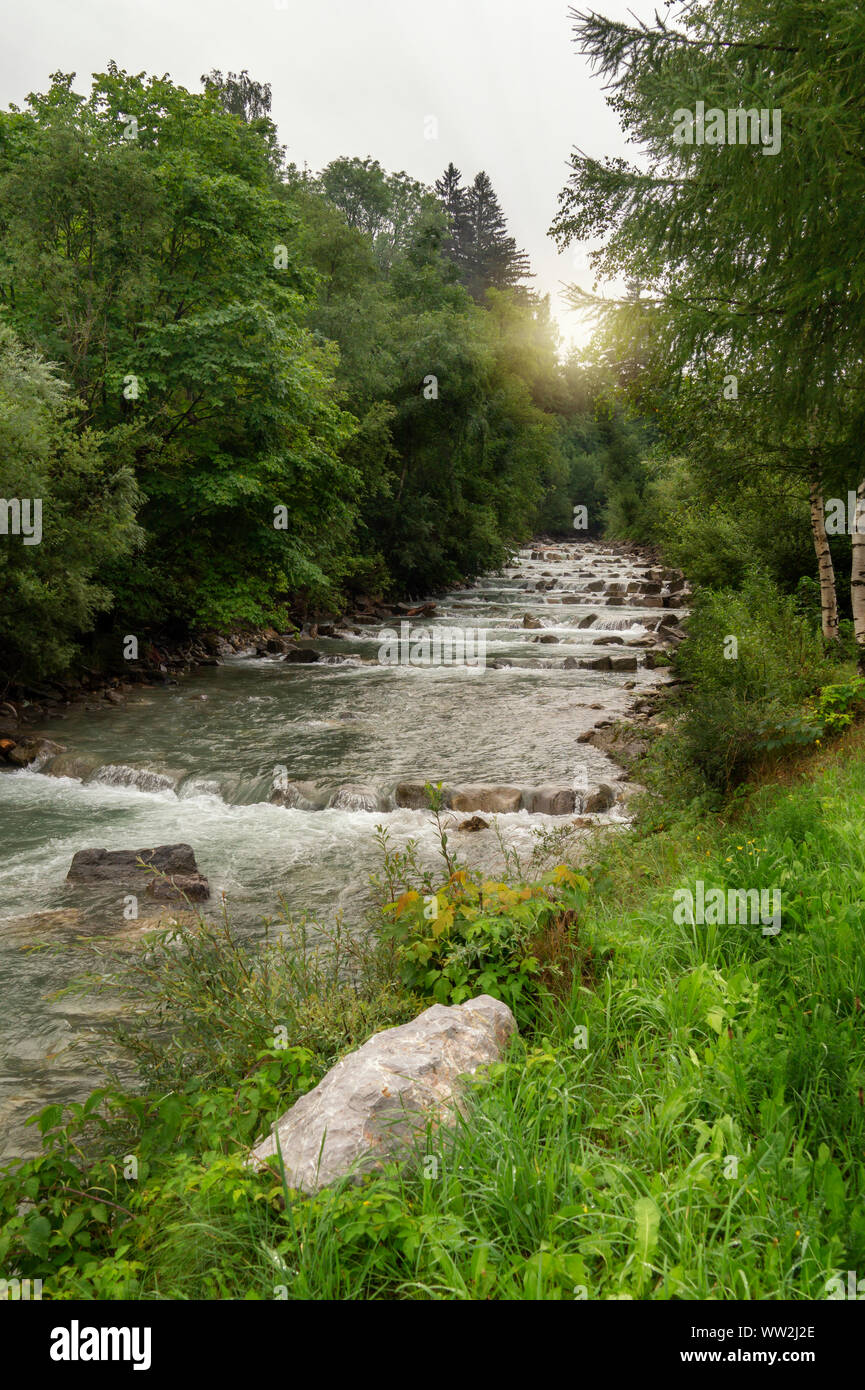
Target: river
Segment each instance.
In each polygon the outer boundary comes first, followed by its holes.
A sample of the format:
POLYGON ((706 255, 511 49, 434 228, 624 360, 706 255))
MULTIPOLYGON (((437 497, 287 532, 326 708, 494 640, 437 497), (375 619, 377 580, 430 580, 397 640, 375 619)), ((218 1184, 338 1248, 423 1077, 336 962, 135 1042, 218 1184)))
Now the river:
MULTIPOLYGON (((223 895, 240 929, 256 933, 281 900, 321 921, 362 920, 371 872, 378 866, 374 827, 385 825, 395 846, 416 838, 423 858, 432 858, 436 839, 427 812, 394 806, 398 784, 442 780, 450 784, 586 787, 604 781, 621 787, 622 771, 578 736, 599 721, 626 715, 634 698, 665 678, 642 664, 654 627, 678 600, 644 592, 662 588, 650 567, 601 542, 537 543, 470 587, 435 596, 435 616, 413 619, 414 627, 471 629, 485 645, 486 666, 387 665, 378 660, 383 635, 377 628, 312 643, 322 659, 309 665, 237 656, 189 675, 173 686, 137 688, 122 706, 91 712, 76 708, 43 730, 81 760, 79 776, 55 775, 65 764, 0 772, 0 999, 0 1149, 6 1158, 34 1151, 25 1118, 48 1102, 81 1099, 99 1080, 100 1027, 116 1006, 103 992, 55 997, 74 975, 101 965, 88 941, 127 930, 121 889, 70 887, 64 881, 74 852, 85 847, 133 848, 183 841, 190 844, 213 892, 205 911, 217 910, 223 895), (313 810, 274 804, 268 797, 285 782, 314 782, 336 806, 313 810), (578 661, 637 655, 638 670, 584 669, 578 661)), ((502 839, 522 852, 529 849, 538 826, 562 824, 562 819, 521 810, 497 817, 502 839)), ((458 837, 461 856, 492 869, 501 859, 493 829, 458 837)), ((623 820, 619 804, 599 819, 623 820)))

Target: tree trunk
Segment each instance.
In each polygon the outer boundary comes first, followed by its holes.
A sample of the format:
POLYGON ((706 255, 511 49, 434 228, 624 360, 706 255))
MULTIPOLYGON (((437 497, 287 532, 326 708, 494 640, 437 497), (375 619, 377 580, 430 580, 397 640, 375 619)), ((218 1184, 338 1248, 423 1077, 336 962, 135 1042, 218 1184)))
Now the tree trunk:
POLYGON ((865 675, 865 478, 858 485, 852 541, 851 600, 857 653, 858 674, 865 675))
POLYGON ((837 642, 839 634, 838 621, 838 612, 833 563, 825 526, 824 501, 818 478, 813 475, 810 490, 810 506, 811 526, 817 560, 820 584, 822 633, 826 642, 837 642))

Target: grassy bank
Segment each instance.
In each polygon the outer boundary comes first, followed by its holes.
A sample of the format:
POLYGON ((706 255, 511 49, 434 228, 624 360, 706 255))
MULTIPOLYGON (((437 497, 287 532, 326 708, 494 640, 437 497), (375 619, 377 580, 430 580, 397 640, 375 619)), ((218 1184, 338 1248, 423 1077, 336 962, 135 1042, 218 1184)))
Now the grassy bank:
POLYGON ((4 1221, 0 1264, 44 1281, 43 1297, 571 1299, 575 1298, 820 1299, 835 1272, 865 1268, 865 1055, 861 1001, 865 993, 865 739, 855 727, 826 751, 799 754, 797 767, 713 813, 688 813, 607 839, 583 870, 589 883, 559 956, 580 954, 572 979, 541 970, 519 1042, 471 1098, 467 1120, 447 1143, 432 1138, 416 1163, 307 1199, 285 1191, 278 1173, 255 1174, 243 1166, 243 1146, 347 1048, 423 1006, 397 979, 401 964, 397 941, 360 952, 353 983, 307 954, 277 949, 263 981, 237 947, 199 939, 197 960, 174 949, 173 977, 152 973, 177 1042, 141 1060, 151 1087, 139 1098, 101 1095, 74 1117, 45 1112, 46 1154, 0 1184, 4 1221), (780 889, 781 931, 765 934, 760 925, 677 925, 674 893, 701 880, 708 887, 780 889), (287 1046, 261 1046, 281 1019, 287 1046), (82 1138, 104 1156, 84 1160, 82 1138))

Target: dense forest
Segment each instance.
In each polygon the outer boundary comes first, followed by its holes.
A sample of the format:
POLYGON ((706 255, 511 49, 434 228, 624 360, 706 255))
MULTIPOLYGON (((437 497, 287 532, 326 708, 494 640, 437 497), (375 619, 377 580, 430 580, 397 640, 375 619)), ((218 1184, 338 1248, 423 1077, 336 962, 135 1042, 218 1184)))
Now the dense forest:
MULTIPOLYGON (((338 606, 347 591, 417 593, 496 565, 540 524, 571 525, 573 480, 616 428, 590 419, 585 374, 574 364, 560 366, 548 302, 529 291, 527 258, 516 249, 489 178, 482 170, 466 189, 451 164, 434 191, 369 159, 335 159, 315 177, 285 164, 269 114, 270 90, 244 75, 211 73, 195 95, 168 80, 129 75, 110 65, 85 98, 75 93, 72 74, 55 74, 49 91, 0 117, 0 383, 3 439, 0 494, 42 498, 43 535, 38 549, 3 548, 2 668, 7 681, 62 673, 91 628, 153 631, 287 620, 290 613, 338 606)), ((598 528, 596 496, 583 493, 598 528)))

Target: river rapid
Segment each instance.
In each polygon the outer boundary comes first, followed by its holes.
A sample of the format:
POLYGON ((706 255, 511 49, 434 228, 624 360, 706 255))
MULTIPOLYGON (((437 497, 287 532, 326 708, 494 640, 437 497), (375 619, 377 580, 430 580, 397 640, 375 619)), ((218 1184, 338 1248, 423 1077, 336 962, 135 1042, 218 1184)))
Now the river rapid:
MULTIPOLYGON (((602 720, 626 716, 635 699, 665 678, 643 664, 659 621, 683 610, 684 599, 669 590, 672 576, 601 542, 536 543, 503 569, 463 589, 435 596, 435 615, 412 619, 413 627, 469 629, 485 651, 485 665, 384 664, 378 659, 384 635, 374 626, 313 642, 320 659, 310 664, 237 656, 195 672, 169 687, 137 687, 122 706, 90 711, 74 708, 43 731, 68 749, 67 759, 0 774, 0 1148, 5 1159, 35 1151, 25 1119, 48 1102, 82 1099, 101 1078, 97 1062, 105 1019, 118 1006, 109 991, 56 997, 73 976, 105 968, 96 941, 140 930, 122 914, 127 886, 65 884, 74 852, 86 847, 133 849, 177 842, 190 843, 212 890, 205 912, 219 911, 223 896, 240 930, 256 934, 281 902, 326 924, 339 913, 351 924, 363 922, 370 874, 380 867, 374 829, 383 824, 396 847, 416 839, 421 859, 432 861, 437 839, 428 812, 397 805, 400 784, 443 780, 446 784, 576 788, 576 813, 586 789, 604 781, 621 791, 623 771, 579 736, 602 720), (319 788, 321 807, 276 804, 270 797, 299 781, 319 788), (604 658, 635 669, 588 669, 578 663, 604 658)), ((568 818, 519 810, 496 817, 502 840, 525 856, 539 828, 567 824, 568 818)), ((493 870, 502 860, 494 828, 456 837, 462 859, 493 870)), ((594 819, 624 821, 622 801, 594 819)), ((452 812, 451 824, 468 818, 468 813, 452 812)))

